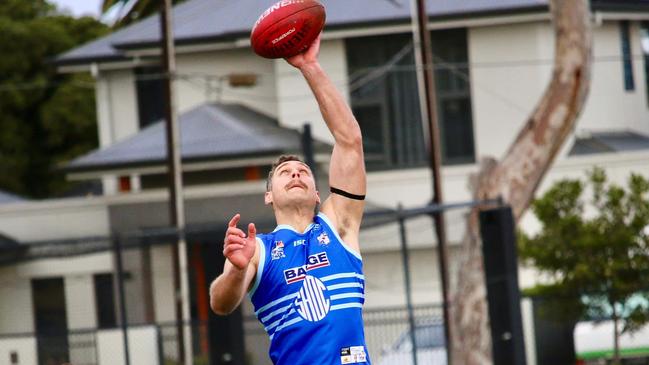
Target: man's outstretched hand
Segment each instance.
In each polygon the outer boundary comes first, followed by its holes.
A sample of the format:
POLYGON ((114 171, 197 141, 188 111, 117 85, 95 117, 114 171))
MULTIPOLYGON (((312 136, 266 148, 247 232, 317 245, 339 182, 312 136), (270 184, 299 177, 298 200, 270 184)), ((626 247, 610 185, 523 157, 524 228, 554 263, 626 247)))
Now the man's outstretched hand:
POLYGON ((245 270, 248 266, 254 254, 256 245, 256 229, 254 223, 250 223, 248 226, 248 236, 240 229, 236 227, 240 219, 240 214, 236 214, 229 222, 225 237, 224 244, 223 254, 232 264, 232 265, 240 270, 245 270))
POLYGON ((318 36, 306 51, 292 57, 286 59, 287 62, 298 69, 302 69, 305 65, 318 62, 317 58, 319 53, 321 36, 319 34, 318 36))

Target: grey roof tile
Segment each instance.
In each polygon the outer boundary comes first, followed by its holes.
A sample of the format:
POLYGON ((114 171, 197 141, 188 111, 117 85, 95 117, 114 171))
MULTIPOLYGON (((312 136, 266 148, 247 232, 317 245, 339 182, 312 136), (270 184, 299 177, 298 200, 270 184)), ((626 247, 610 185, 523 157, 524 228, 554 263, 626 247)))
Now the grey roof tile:
MULTIPOLYGON (((277 0, 189 0, 174 7, 173 15, 175 36, 178 44, 246 36, 250 31, 259 14, 277 0)), ((154 15, 117 32, 60 55, 57 59, 57 64, 71 64, 123 58, 120 49, 125 49, 154 44, 158 42, 160 31, 158 16, 154 15)), ((327 27, 345 27, 359 24, 405 22, 409 21, 410 13, 410 0, 322 0, 327 10, 327 27)), ((431 17, 443 17, 464 16, 474 14, 518 11, 547 7, 547 0, 427 0, 427 9, 431 17)))
MULTIPOLYGON (((180 115, 179 120, 181 139, 181 156, 184 161, 214 160, 244 156, 273 155, 292 152, 299 152, 301 148, 301 134, 294 130, 280 127, 277 121, 243 106, 234 104, 204 104, 180 115)), ((166 161, 166 134, 164 122, 160 121, 149 126, 133 136, 103 149, 96 150, 67 164, 64 169, 68 171, 87 171, 129 166, 138 166, 156 164, 166 161)), ((326 148, 322 143, 317 143, 317 149, 326 148)))
MULTIPOLYGON (((3 249, 15 249, 19 244, 16 240, 0 232, 0 263, 2 260, 4 255, 3 254, 3 249)), ((8 256, 14 253, 13 252, 9 252, 7 255, 8 256)))
POLYGON ((22 201, 26 201, 26 199, 14 194, 4 191, 0 190, 0 204, 18 202, 22 201))
POLYGON ((577 138, 568 155, 583 155, 601 153, 611 153, 631 151, 649 150, 649 137, 644 135, 629 131, 608 131, 604 132, 592 132, 589 136, 577 138))

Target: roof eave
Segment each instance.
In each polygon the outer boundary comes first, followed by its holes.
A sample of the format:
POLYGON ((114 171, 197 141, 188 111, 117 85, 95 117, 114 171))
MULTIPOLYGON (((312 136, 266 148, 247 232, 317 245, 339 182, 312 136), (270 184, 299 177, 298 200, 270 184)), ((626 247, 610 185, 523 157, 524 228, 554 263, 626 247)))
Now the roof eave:
POLYGON ((605 12, 609 11, 620 12, 630 12, 645 11, 649 11, 649 3, 627 2, 616 0, 618 1, 596 1, 591 4, 592 11, 601 11, 605 12))
MULTIPOLYGON (((240 39, 249 37, 249 32, 233 32, 227 34, 196 37, 177 38, 174 44, 177 46, 189 46, 198 44, 220 42, 218 43, 229 42, 234 42, 240 39)), ((143 49, 157 48, 160 47, 160 40, 149 40, 145 41, 113 44, 115 49, 126 52, 143 49)))
MULTIPOLYGON (((123 162, 101 164, 83 165, 78 166, 72 165, 65 165, 58 168, 59 171, 69 174, 76 174, 99 173, 104 174, 119 170, 148 169, 154 169, 165 168, 167 163, 166 159, 157 159, 138 160, 123 162)), ((181 162, 185 165, 196 164, 207 162, 221 163, 236 160, 244 160, 266 156, 274 156, 285 151, 278 149, 263 151, 260 157, 260 152, 255 152, 216 156, 212 155, 201 156, 183 157, 181 162)))
POLYGON ((101 55, 103 56, 91 57, 70 58, 60 59, 56 59, 51 62, 51 64, 58 67, 75 66, 83 66, 88 65, 94 63, 107 63, 128 61, 132 58, 121 55, 101 55))

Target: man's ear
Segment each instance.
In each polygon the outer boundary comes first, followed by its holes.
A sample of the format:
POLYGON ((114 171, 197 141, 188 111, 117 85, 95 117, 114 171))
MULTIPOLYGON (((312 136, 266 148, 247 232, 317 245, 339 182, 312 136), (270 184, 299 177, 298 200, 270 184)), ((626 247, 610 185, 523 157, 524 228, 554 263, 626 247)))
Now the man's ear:
POLYGON ((265 194, 264 199, 265 205, 272 205, 273 202, 272 197, 272 193, 269 191, 268 190, 265 194))
POLYGON ((319 191, 316 190, 316 203, 319 204, 321 203, 320 194, 319 196, 319 191))

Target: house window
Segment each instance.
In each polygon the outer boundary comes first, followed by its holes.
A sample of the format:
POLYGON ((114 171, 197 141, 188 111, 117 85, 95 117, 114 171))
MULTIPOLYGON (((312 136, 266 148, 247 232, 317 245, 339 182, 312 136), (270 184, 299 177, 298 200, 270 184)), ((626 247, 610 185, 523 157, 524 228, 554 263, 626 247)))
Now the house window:
POLYGON ((136 86, 138 109, 139 125, 141 129, 164 118, 164 81, 162 77, 163 70, 159 67, 142 67, 135 70, 136 80, 136 86))
POLYGON ((436 70, 435 74, 438 120, 440 130, 442 162, 447 165, 471 163, 475 162, 473 125, 469 75, 467 37, 465 29, 431 31, 433 58, 436 70))
POLYGON ((625 90, 629 91, 633 91, 635 87, 634 83, 633 66, 630 41, 629 22, 627 21, 620 21, 620 28, 621 46, 623 66, 624 78, 624 82, 625 90))
POLYGON ((95 299, 97 314, 97 326, 101 329, 116 327, 117 323, 116 318, 115 301, 113 281, 113 275, 109 273, 104 274, 94 274, 95 299))
MULTIPOLYGON (((425 147, 425 139, 422 124, 411 34, 392 35, 354 38, 346 40, 348 70, 350 83, 351 106, 363 132, 363 140, 367 169, 374 170, 427 166, 429 157, 425 147)), ((467 60, 466 30, 439 31, 431 32, 436 62, 443 62, 436 70, 438 114, 441 140, 442 162, 447 165, 474 162, 473 134, 467 60)))
POLYGON ((645 79, 645 86, 646 97, 649 104, 649 22, 642 22, 640 26, 641 47, 643 54, 643 60, 645 79))

